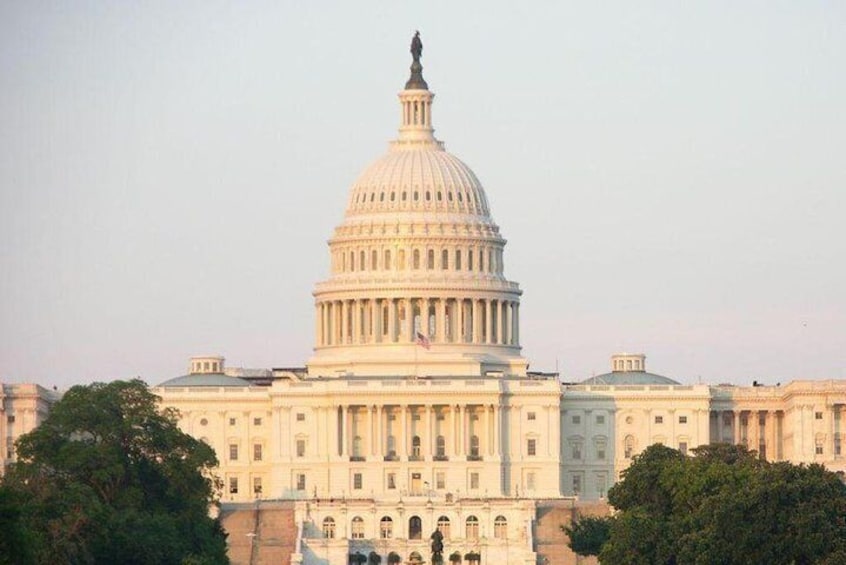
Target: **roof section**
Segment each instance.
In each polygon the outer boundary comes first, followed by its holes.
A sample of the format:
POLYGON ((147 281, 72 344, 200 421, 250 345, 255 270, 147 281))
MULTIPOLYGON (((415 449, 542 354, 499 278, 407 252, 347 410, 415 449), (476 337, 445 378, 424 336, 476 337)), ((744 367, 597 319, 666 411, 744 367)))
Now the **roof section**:
POLYGON ((158 385, 160 387, 251 387, 251 383, 241 378, 229 376, 219 373, 208 373, 206 374, 191 374, 178 377, 168 380, 158 385))
POLYGON ((599 375, 584 380, 581 384, 592 385, 680 385, 681 383, 667 377, 651 373, 640 371, 616 371, 599 375))

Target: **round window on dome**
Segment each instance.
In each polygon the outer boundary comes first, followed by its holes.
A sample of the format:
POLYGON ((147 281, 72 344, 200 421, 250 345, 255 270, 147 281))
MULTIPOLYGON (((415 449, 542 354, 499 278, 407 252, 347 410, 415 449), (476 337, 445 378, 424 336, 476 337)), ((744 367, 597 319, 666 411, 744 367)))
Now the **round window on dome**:
POLYGON ((431 195, 430 191, 426 191, 425 196, 427 201, 430 201, 431 199, 431 195))
POLYGON ((459 202, 463 202, 463 194, 460 192, 457 193, 458 200, 459 202))
POLYGON ((439 191, 437 193, 437 199, 438 201, 442 201, 442 193, 443 192, 439 191))
POLYGON ((453 194, 451 191, 447 193, 448 195, 448 199, 450 202, 453 201, 453 194))
POLYGON ((373 202, 375 198, 375 192, 373 193, 371 193, 370 197, 370 201, 373 202))
POLYGON ((403 191, 402 194, 402 201, 406 201, 407 199, 407 192, 403 191))
POLYGON ((202 418, 200 421, 200 425, 202 426, 206 426, 208 424, 208 420, 206 418, 202 418))
POLYGON ((383 191, 380 195, 380 201, 384 201, 385 195, 385 194, 383 191))
POLYGON ((395 201, 395 192, 391 192, 390 197, 390 199, 392 202, 395 201))

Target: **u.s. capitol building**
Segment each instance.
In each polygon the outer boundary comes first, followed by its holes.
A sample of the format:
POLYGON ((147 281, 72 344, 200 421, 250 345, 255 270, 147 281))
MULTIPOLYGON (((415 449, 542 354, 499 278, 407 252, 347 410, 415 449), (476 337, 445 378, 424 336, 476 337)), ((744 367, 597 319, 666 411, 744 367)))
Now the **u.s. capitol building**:
POLYGON ((475 173, 434 137, 433 95, 422 75, 419 40, 415 38, 411 76, 399 95, 400 129, 388 152, 369 166, 351 187, 344 217, 329 242, 330 277, 315 286, 315 349, 305 368, 263 370, 226 368, 222 356, 192 357, 188 374, 154 387, 163 404, 180 410, 182 430, 209 443, 218 455, 224 502, 293 500, 297 536, 292 563, 347 563, 350 555, 375 555, 385 562, 431 560, 430 535, 437 529, 444 535, 445 562, 537 563, 535 527, 540 500, 600 500, 636 454, 656 441, 684 451, 715 440, 742 443, 769 459, 820 463, 841 470, 841 406, 846 403, 846 382, 795 382, 779 387, 685 385, 647 371, 643 354, 614 354, 610 372, 576 385, 562 385, 556 375, 529 372, 520 341, 520 287, 506 277, 505 241, 492 217, 488 199, 475 173))

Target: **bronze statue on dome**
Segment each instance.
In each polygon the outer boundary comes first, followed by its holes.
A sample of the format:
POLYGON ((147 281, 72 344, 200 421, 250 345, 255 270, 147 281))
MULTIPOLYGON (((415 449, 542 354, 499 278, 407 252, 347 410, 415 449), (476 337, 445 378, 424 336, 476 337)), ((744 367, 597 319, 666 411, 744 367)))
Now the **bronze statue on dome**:
POLYGON ((423 46, 420 37, 420 32, 416 30, 411 43, 410 51, 412 55, 414 62, 419 62, 422 55, 423 46))

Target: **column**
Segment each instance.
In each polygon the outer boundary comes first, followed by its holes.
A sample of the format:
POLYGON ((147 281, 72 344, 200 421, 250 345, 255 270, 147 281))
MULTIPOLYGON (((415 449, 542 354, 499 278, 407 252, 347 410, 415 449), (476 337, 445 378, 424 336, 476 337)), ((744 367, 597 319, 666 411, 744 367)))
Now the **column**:
POLYGON ((513 307, 514 303, 510 301, 505 304, 505 333, 506 331, 505 340, 505 344, 509 345, 513 345, 513 307))
POLYGON ((501 420, 502 416, 499 406, 495 405, 493 406, 494 432, 494 455, 501 458, 502 454, 501 439, 500 437, 501 433, 501 420))
POLYGON ((492 334, 492 302, 489 298, 484 301, 485 307, 485 330, 484 343, 489 344, 493 343, 492 334))
POLYGON ((436 319, 437 327, 436 334, 437 332, 436 340, 441 343, 447 343, 447 339, 446 330, 447 326, 446 322, 447 314, 447 298, 438 298, 436 319))
POLYGON ((481 342, 480 309, 481 311, 479 300, 474 298, 472 301, 472 343, 477 344, 481 342))
POLYGON ((461 409, 460 405, 453 405, 451 411, 453 430, 453 448, 455 456, 460 456, 462 452, 461 445, 461 409))
POLYGON ((340 333, 341 343, 344 344, 348 343, 349 340, 348 331, 349 326, 348 325, 347 320, 349 313, 348 301, 344 299, 341 303, 341 316, 340 333))
POLYGON ((350 316, 352 325, 351 338, 351 342, 355 344, 359 343, 360 338, 361 316, 361 304, 359 300, 353 300, 350 302, 352 311, 350 316))
POLYGON ((322 340, 322 334, 321 311, 321 306, 319 303, 315 305, 315 338, 314 336, 316 346, 320 346, 323 345, 322 340))
POLYGON ((422 455, 430 461, 434 451, 433 443, 434 439, 433 426, 433 405, 424 405, 424 409, 426 417, 426 431, 421 440, 422 455))
POLYGON ((340 418, 340 446, 339 455, 343 457, 347 455, 347 409, 343 404, 340 408, 339 416, 340 418))
MULTIPOLYGON (((421 323, 421 333, 428 338, 430 336, 429 319, 429 308, 430 300, 427 298, 423 298, 419 300, 420 307, 421 323)), ((416 341, 416 336, 412 335, 412 341, 416 341)))
POLYGON ((513 327, 514 345, 519 345, 520 341, 519 340, 519 303, 515 301, 514 305, 513 322, 513 327))
POLYGON ((733 443, 738 446, 741 442, 740 427, 740 412, 737 410, 733 410, 733 443))
POLYGON ((384 413, 382 404, 376 407, 376 437, 375 441, 376 445, 376 454, 379 459, 384 458, 384 449, 386 441, 384 430, 384 413))
POLYGON ((396 300, 392 298, 389 299, 388 333, 388 337, 387 339, 388 343, 393 343, 396 341, 397 319, 397 307, 396 300))
POLYGON ((383 300, 379 299, 375 299, 371 301, 373 310, 373 343, 380 343, 382 340, 382 322, 383 318, 382 314, 383 300))
POLYGON ((408 409, 407 405, 402 405, 400 410, 401 422, 401 431, 402 435, 399 447, 399 453, 402 458, 407 458, 408 454, 408 438, 407 423, 408 409))
POLYGON ((507 332, 506 319, 507 302, 499 301, 497 304, 497 322, 498 326, 497 335, 497 344, 507 344, 506 335, 507 332))

